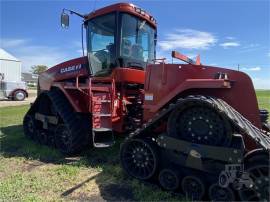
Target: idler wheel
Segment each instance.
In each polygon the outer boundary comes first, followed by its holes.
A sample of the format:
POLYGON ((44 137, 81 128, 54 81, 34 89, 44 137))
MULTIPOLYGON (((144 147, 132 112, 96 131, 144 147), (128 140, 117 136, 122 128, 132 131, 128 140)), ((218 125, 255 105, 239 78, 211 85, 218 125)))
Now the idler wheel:
POLYGON ((183 178, 181 185, 182 189, 184 193, 189 199, 194 200, 201 200, 205 192, 205 187, 202 181, 198 177, 192 176, 187 176, 183 178))
POLYGON ((155 173, 157 169, 158 159, 155 146, 151 143, 145 140, 141 139, 130 139, 122 144, 121 146, 120 153, 120 158, 121 164, 123 168, 127 174, 138 179, 145 180, 151 178, 155 173))
POLYGON ((176 190, 179 186, 179 174, 171 169, 163 169, 159 174, 159 182, 162 187, 166 190, 172 191, 176 190))
POLYGON ((219 185, 224 188, 228 187, 230 182, 229 179, 229 178, 228 174, 224 171, 222 171, 219 176, 219 185))
POLYGON ((217 184, 212 184, 214 185, 211 185, 208 192, 209 192, 209 200, 212 201, 235 201, 235 198, 234 193, 229 187, 223 188, 225 187, 221 187, 217 184))
MULTIPOLYGON (((269 169, 269 165, 265 162, 253 162, 253 164, 248 165, 246 170, 249 175, 249 177, 252 181, 251 184, 253 185, 249 186, 243 186, 239 191, 239 195, 241 200, 246 201, 263 201, 268 202, 270 199, 270 184, 269 169)), ((245 178, 242 183, 250 185, 250 182, 246 182, 245 178)))

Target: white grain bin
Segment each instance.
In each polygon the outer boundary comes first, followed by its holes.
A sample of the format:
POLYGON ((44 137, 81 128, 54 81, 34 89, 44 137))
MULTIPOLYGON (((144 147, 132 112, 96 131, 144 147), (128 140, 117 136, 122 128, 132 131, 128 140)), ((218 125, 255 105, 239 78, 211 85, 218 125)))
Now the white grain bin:
POLYGON ((21 81, 21 68, 22 64, 20 60, 19 60, 3 49, 0 48, 0 74, 4 75, 4 77, 3 81, 12 82, 17 82, 21 81))

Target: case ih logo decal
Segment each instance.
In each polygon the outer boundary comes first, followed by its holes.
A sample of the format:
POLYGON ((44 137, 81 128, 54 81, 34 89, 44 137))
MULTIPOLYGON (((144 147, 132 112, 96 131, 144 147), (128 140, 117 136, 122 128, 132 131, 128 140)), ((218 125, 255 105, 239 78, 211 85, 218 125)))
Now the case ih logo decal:
POLYGON ((60 71, 61 74, 69 72, 72 72, 80 70, 82 68, 82 64, 76 64, 78 65, 68 66, 70 67, 61 68, 60 71))

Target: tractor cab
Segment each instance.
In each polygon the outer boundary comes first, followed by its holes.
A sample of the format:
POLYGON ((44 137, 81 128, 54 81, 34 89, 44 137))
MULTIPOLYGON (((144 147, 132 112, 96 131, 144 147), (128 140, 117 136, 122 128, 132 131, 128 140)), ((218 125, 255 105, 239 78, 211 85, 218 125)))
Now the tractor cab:
POLYGON ((111 73, 112 69, 121 67, 138 69, 143 70, 148 63, 152 63, 155 58, 156 34, 156 24, 154 18, 141 9, 131 4, 121 3, 103 8, 91 13, 85 17, 85 22, 84 22, 87 32, 87 51, 91 74, 94 76, 106 76, 111 73))

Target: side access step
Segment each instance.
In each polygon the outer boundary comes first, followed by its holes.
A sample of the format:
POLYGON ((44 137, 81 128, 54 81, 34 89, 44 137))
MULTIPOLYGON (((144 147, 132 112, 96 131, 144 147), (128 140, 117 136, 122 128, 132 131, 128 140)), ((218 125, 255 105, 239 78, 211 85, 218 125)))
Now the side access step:
POLYGON ((93 143, 94 147, 100 148, 104 148, 108 147, 113 146, 115 142, 113 133, 112 129, 108 128, 93 128, 92 131, 93 143))

